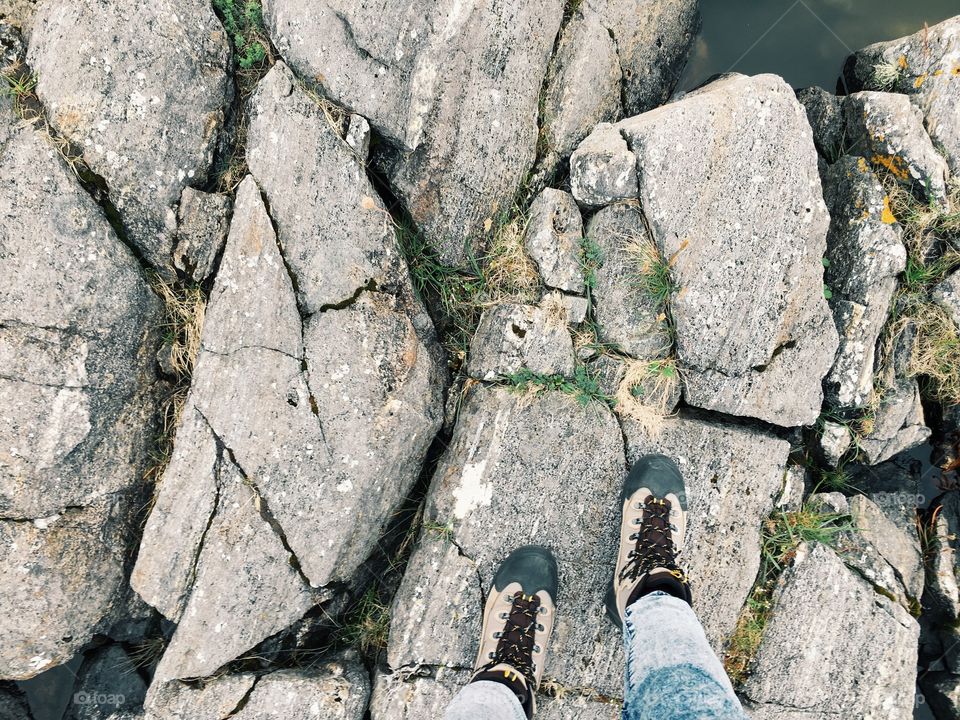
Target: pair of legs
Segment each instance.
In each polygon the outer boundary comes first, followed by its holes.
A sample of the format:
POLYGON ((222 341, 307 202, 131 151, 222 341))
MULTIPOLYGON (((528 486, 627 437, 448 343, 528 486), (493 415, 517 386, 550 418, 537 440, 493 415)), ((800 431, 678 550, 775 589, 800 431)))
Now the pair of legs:
MULTIPOLYGON (((692 609, 689 584, 677 561, 683 546, 686 523, 686 503, 682 476, 674 463, 664 456, 652 455, 638 460, 627 477, 621 496, 622 505, 620 549, 605 607, 612 621, 622 628, 626 654, 623 719, 628 720, 742 720, 746 717, 717 656, 713 652, 692 609)), ((457 694, 445 714, 445 720, 530 720, 535 710, 535 694, 542 677, 546 650, 554 622, 558 580, 556 563, 548 548, 525 546, 514 551, 499 567, 486 604, 478 658, 471 682, 457 694)))

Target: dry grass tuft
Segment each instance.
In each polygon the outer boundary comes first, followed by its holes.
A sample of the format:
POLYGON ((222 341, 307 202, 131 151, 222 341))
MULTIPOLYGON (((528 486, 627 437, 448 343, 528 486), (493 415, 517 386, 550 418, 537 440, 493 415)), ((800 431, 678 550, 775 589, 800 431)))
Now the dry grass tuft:
POLYGON ((662 429, 664 419, 672 412, 671 402, 679 382, 679 372, 675 362, 671 357, 663 360, 647 361, 627 360, 625 364, 626 370, 614 398, 615 404, 614 409, 618 414, 636 420, 648 435, 655 438, 662 429))
POLYGON ((199 349, 207 299, 202 289, 196 285, 173 286, 157 275, 152 278, 152 287, 164 303, 165 308, 164 333, 164 341, 172 347, 169 356, 170 366, 178 379, 189 380, 199 349))

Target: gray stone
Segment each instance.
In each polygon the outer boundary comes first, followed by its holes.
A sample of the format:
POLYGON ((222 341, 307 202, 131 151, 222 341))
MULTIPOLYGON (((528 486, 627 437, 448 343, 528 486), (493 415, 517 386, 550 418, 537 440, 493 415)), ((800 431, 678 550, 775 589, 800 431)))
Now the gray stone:
POLYGON ((850 152, 866 156, 875 167, 887 170, 903 185, 912 189, 918 196, 946 207, 946 180, 949 173, 946 161, 936 150, 924 127, 923 114, 906 96, 892 93, 861 91, 848 96, 843 100, 850 152))
POLYGON ((788 465, 784 471, 782 488, 780 494, 775 503, 775 508, 783 512, 795 512, 800 510, 803 504, 806 487, 806 478, 807 472, 805 467, 801 465, 788 465))
POLYGON ((0 681, 0 720, 33 720, 33 716, 30 711, 27 699, 14 683, 9 683, 0 681))
POLYGON ((945 309, 956 327, 960 328, 960 271, 955 271, 949 275, 932 289, 931 294, 931 298, 945 309))
POLYGON ((601 207, 620 200, 637 198, 637 159, 616 127, 607 123, 599 123, 589 136, 580 143, 570 157, 570 178, 571 190, 578 203, 587 208, 601 207))
POLYGON ((959 74, 957 59, 960 54, 960 15, 929 27, 925 27, 912 35, 886 42, 876 43, 856 52, 847 59, 844 71, 844 78, 851 89, 886 89, 877 85, 876 66, 882 65, 893 69, 896 74, 894 89, 907 94, 912 102, 923 112, 926 126, 932 138, 945 149, 953 175, 960 175, 960 122, 956 110, 960 97, 960 85, 956 82, 959 74))
MULTIPOLYGON (((413 554, 394 608, 402 608, 392 621, 388 652, 389 666, 394 671, 411 665, 473 667, 478 637, 480 589, 488 590, 496 567, 515 546, 533 542, 548 545, 557 554, 561 575, 558 615, 545 672, 564 685, 593 688, 616 697, 621 693, 623 656, 620 635, 604 614, 602 603, 615 552, 619 493, 625 470, 621 432, 612 414, 601 404, 583 406, 570 396, 550 391, 521 396, 504 387, 473 386, 466 396, 448 449, 436 471, 427 503, 426 521, 450 529, 436 536, 426 535, 413 554), (451 623, 451 607, 455 596, 468 599, 451 623), (540 507, 547 496, 550 510, 531 516, 531 508, 540 507), (443 548, 443 543, 455 544, 459 552, 443 548)), ((408 709, 378 710, 375 697, 372 717, 423 717, 408 709)), ((422 701, 401 692, 397 705, 419 708, 422 701)))
POLYGON ((586 320, 589 309, 589 301, 583 297, 571 295, 561 294, 558 300, 565 310, 568 324, 573 325, 578 325, 582 323, 586 320))
POLYGON ((679 359, 684 371, 686 401, 696 406, 788 426, 811 424, 819 414, 822 400, 821 380, 831 365, 839 342, 823 293, 823 257, 829 217, 823 202, 810 126, 792 90, 778 77, 727 75, 673 103, 626 120, 616 125, 637 157, 640 202, 662 257, 668 262, 678 290, 670 299, 679 359))
POLYGON ((931 528, 931 546, 927 579, 927 593, 924 599, 924 604, 930 611, 931 616, 939 620, 941 625, 950 625, 960 619, 960 571, 960 513, 960 491, 954 490, 943 495, 931 503, 931 507, 941 507, 931 528))
POLYGON ((256 676, 250 672, 236 675, 223 675, 204 683, 186 683, 177 681, 151 684, 145 702, 145 720, 195 720, 199 718, 227 718, 239 707, 257 682, 256 676))
POLYGON ((621 350, 639 359, 651 359, 665 357, 669 352, 671 343, 664 309, 657 300, 638 288, 640 275, 649 252, 655 252, 655 247, 648 236, 639 205, 633 203, 620 203, 604 208, 592 217, 587 228, 587 235, 600 251, 601 260, 594 272, 595 282, 592 293, 595 316, 602 341, 616 344, 621 350))
POLYGON ((120 213, 127 234, 151 264, 162 272, 172 273, 171 253, 176 229, 176 207, 185 186, 203 183, 211 164, 228 97, 227 70, 230 55, 226 35, 210 4, 201 0, 164 0, 146 5, 132 0, 82 0, 64 5, 53 2, 41 4, 33 21, 28 60, 38 75, 37 92, 55 129, 82 149, 85 162, 107 182, 110 198, 120 213))
POLYGON ((924 701, 930 708, 937 720, 949 720, 960 716, 960 675, 940 671, 942 672, 925 672, 920 675, 919 681, 924 701))
POLYGON ((753 718, 818 718, 837 715, 864 718, 912 717, 919 625, 902 607, 874 591, 868 583, 853 574, 828 547, 816 544, 810 551, 800 551, 794 565, 784 573, 782 585, 775 594, 773 607, 751 674, 742 687, 742 695, 754 705, 753 718))
POLYGON ((873 465, 884 461, 899 453, 922 444, 930 437, 931 431, 925 424, 923 411, 916 379, 897 379, 894 386, 886 392, 875 415, 872 428, 859 440, 859 448, 869 464, 873 465))
POLYGON ((597 122, 614 121, 623 115, 631 115, 651 109, 665 102, 672 93, 686 62, 688 50, 699 27, 699 17, 696 0, 671 0, 667 2, 652 2, 648 0, 588 0, 579 5, 564 28, 551 63, 545 88, 542 119, 550 166, 566 158, 597 122))
POLYGON ((507 303, 501 303, 485 310, 471 344, 467 368, 468 374, 473 378, 490 381, 525 369, 537 374, 571 376, 574 372, 574 357, 572 340, 566 324, 566 315, 561 305, 558 312, 539 307, 507 303))
POLYGON ((0 38, 0 66, 5 73, 16 70, 25 61, 26 47, 20 28, 15 24, 11 24, 9 16, 4 16, 2 9, 6 0, 0 0, 0 38))
POLYGON ((900 228, 889 209, 889 200, 878 180, 863 158, 847 156, 832 165, 824 177, 824 195, 831 217, 826 256, 829 264, 825 272, 825 282, 831 290, 834 318, 840 337, 840 345, 835 362, 824 384, 828 401, 838 407, 855 408, 867 404, 873 390, 876 343, 888 316, 891 299, 897 286, 897 275, 905 269, 906 251, 900 239, 900 228))
POLYGON ((799 102, 804 106, 808 121, 811 127, 815 144, 820 155, 830 160, 837 158, 842 151, 845 135, 845 126, 841 99, 816 85, 795 91, 799 102))
POLYGON ((681 417, 665 419, 658 432, 645 431, 640 424, 628 419, 622 421, 627 450, 627 459, 631 462, 650 452, 663 453, 674 459, 684 475, 688 507, 688 526, 684 553, 693 592, 694 607, 712 645, 718 653, 736 624, 739 611, 751 590, 760 566, 760 526, 772 511, 780 492, 790 448, 788 443, 762 431, 681 417))
POLYGON ((24 679, 67 660, 106 624, 121 587, 133 522, 132 512, 154 430, 153 357, 162 307, 140 275, 137 262, 114 234, 95 202, 80 188, 68 167, 32 127, 16 120, 7 98, 0 99, 0 213, 5 219, 0 230, 0 271, 6 280, 0 295, 0 529, 6 551, 0 561, 5 612, 0 620, 0 677, 24 679))
POLYGON ((525 239, 527 252, 536 264, 545 286, 573 293, 582 293, 584 289, 582 266, 582 255, 583 227, 579 209, 571 196, 563 191, 547 188, 536 197, 530 207, 525 239))
POLYGON ((853 440, 851 433, 847 425, 826 420, 823 425, 819 441, 820 447, 828 464, 835 467, 851 445, 853 440))
POLYGON ((209 276, 213 269, 215 260, 222 249, 229 229, 228 216, 231 206, 229 197, 223 194, 201 192, 189 187, 182 192, 178 213, 178 223, 177 242, 173 255, 174 266, 196 282, 201 282, 209 276))
POLYGON ((20 28, 26 32, 29 28, 36 10, 37 0, 0 0, 0 18, 16 27, 20 28))
POLYGON ((349 125, 344 139, 349 146, 357 153, 362 162, 366 162, 370 150, 371 132, 369 124, 363 116, 355 114, 350 115, 349 125))
POLYGON ((832 492, 822 492, 811 494, 808 499, 808 503, 809 507, 820 513, 843 515, 850 515, 849 499, 838 491, 832 492))
POLYGON ((78 672, 71 703, 68 707, 64 720, 108 720, 114 712, 135 711, 142 706, 147 688, 146 684, 139 674, 133 660, 120 645, 109 645, 98 649, 86 657, 78 672))
POLYGON ((324 111, 300 87, 290 70, 279 61, 261 82, 251 100, 247 152, 248 163, 269 204, 286 260, 295 279, 299 305, 307 315, 351 300, 362 288, 388 288, 401 283, 405 272, 389 215, 366 176, 364 162, 327 121, 324 111))
POLYGON ((372 6, 358 0, 326 0, 320 4, 303 0, 269 0, 264 3, 264 18, 276 48, 301 77, 317 79, 330 99, 362 115, 397 150, 382 168, 418 227, 447 264, 466 264, 469 243, 479 254, 488 225, 510 206, 517 188, 534 161, 537 132, 538 97, 563 11, 562 0, 538 0, 505 8, 493 0, 464 4, 450 0, 439 0, 423 5, 372 6))
POLYGON ((356 657, 344 657, 306 671, 292 670, 274 672, 259 678, 242 709, 231 717, 241 720, 262 720, 266 718, 282 718, 286 720, 312 720, 319 717, 325 720, 362 720, 365 714, 370 693, 370 682, 366 670, 356 657))

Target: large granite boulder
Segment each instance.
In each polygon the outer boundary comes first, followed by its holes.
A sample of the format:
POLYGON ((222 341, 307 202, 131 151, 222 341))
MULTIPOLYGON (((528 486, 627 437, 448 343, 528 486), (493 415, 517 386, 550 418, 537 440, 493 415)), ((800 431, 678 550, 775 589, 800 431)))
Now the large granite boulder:
POLYGON ((925 125, 932 138, 944 148, 953 174, 960 175, 960 118, 956 111, 960 98, 960 15, 899 39, 874 44, 856 52, 847 59, 843 75, 851 90, 867 89, 878 90, 890 89, 906 94, 924 115, 925 125), (892 85, 884 80, 893 71, 892 85))
POLYGON ((550 174, 590 132, 596 123, 612 121, 652 109, 668 99, 679 80, 700 21, 697 0, 587 0, 578 4, 560 35, 555 53, 551 61, 545 86, 541 121, 544 145, 543 169, 550 174))
POLYGON ((836 554, 826 546, 818 544, 809 549, 802 547, 793 566, 785 572, 774 599, 773 611, 766 624, 753 669, 741 690, 753 718, 760 720, 776 720, 801 717, 812 720, 837 716, 864 718, 909 718, 914 712, 918 624, 900 605, 874 590, 870 583, 850 571, 836 554))
POLYGON ((505 7, 491 0, 463 4, 454 0, 436 0, 419 4, 370 5, 358 0, 325 0, 319 4, 302 0, 266 0, 263 15, 277 50, 300 76, 319 82, 330 99, 365 117, 396 151, 382 166, 417 225, 447 263, 465 264, 471 242, 480 246, 501 212, 508 210, 517 187, 533 163, 537 138, 538 96, 563 13, 562 0, 539 0, 505 7))
POLYGON ((0 269, 5 279, 0 295, 0 533, 5 549, 0 564, 6 611, 0 621, 0 677, 27 678, 70 658, 104 623, 121 590, 135 504, 154 428, 153 366, 162 307, 147 285, 131 252, 119 241, 100 210, 51 146, 31 126, 19 123, 6 99, 0 99, 0 213, 5 219, 0 230, 0 269))
POLYGON ((111 202, 117 207, 126 235, 148 261, 163 273, 173 274, 171 251, 177 228, 176 210, 184 187, 204 183, 211 164, 227 102, 229 50, 226 34, 209 3, 202 0, 162 0, 144 5, 134 0, 80 0, 68 3, 48 2, 41 4, 33 21, 28 60, 38 75, 37 92, 58 132, 82 149, 85 162, 106 181, 111 202))
MULTIPOLYGON (((823 292, 823 259, 829 217, 823 201, 812 134, 803 108, 783 80, 770 74, 751 78, 729 74, 671 104, 625 120, 614 126, 636 158, 640 203, 663 262, 667 263, 677 290, 669 297, 679 359, 684 367, 685 397, 694 406, 761 419, 782 426, 810 424, 818 417, 822 400, 821 380, 832 363, 839 342, 823 292)), ((577 180, 578 167, 571 163, 571 186, 591 185, 577 180)))
POLYGON ((900 239, 900 227, 890 210, 889 201, 879 181, 862 157, 846 156, 831 166, 824 176, 824 196, 832 218, 827 243, 825 282, 831 290, 834 317, 841 340, 836 360, 824 382, 827 399, 836 406, 848 408, 862 407, 870 398, 874 384, 874 368, 877 341, 888 316, 891 299, 897 286, 897 276, 906 266, 906 251, 900 239))

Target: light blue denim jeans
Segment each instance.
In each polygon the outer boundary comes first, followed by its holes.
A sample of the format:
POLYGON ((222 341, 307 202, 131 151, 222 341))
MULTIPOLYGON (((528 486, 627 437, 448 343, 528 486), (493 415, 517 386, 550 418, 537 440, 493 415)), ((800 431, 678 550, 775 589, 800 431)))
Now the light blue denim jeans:
MULTIPOLYGON (((624 636, 627 659, 625 677, 623 720, 747 720, 722 665, 708 643, 703 629, 690 606, 686 602, 661 592, 654 592, 639 599, 627 609, 624 636)), ((509 688, 497 682, 482 681, 469 684, 459 692, 446 711, 445 720, 525 720, 526 716, 517 698, 509 688)))

